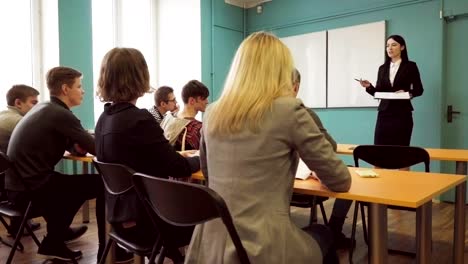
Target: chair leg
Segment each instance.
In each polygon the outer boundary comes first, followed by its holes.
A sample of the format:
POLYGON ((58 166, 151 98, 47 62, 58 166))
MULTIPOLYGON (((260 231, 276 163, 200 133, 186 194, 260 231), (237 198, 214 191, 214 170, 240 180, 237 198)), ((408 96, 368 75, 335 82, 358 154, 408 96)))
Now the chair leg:
POLYGON ((366 222, 365 209, 363 205, 361 203, 361 215, 363 231, 364 239, 366 244, 368 245, 368 237, 367 226, 366 222))
POLYGON ((156 261, 156 264, 163 264, 165 257, 167 249, 167 248, 163 246, 161 249, 160 253, 156 261))
POLYGON ((149 264, 155 264, 155 260, 158 253, 158 252, 162 252, 162 238, 160 237, 159 236, 156 242, 153 247, 151 254, 151 256, 149 258, 149 264))
POLYGON ((353 262, 353 254, 355 246, 356 241, 355 238, 356 229, 357 221, 357 217, 359 209, 359 203, 357 200, 355 203, 355 207, 353 215, 352 229, 351 240, 351 247, 349 251, 349 263, 352 264, 353 262))
POLYGON ((316 200, 316 196, 313 196, 312 199, 312 205, 310 209, 310 213, 309 226, 310 226, 315 223, 317 223, 317 217, 316 200))
POLYGON ((20 240, 23 234, 26 223, 27 219, 28 221, 28 216, 30 212, 31 208, 31 203, 30 201, 26 209, 22 220, 19 228, 17 232, 16 237, 11 250, 10 251, 6 264, 10 264, 11 263, 15 253, 16 249, 20 243, 20 240))
POLYGON ((28 232, 33 240, 36 244, 39 247, 41 243, 40 242, 37 237, 34 233, 31 227, 28 222, 26 222, 25 227, 28 232))
POLYGON ((109 239, 106 245, 103 253, 99 261, 99 264, 104 264, 106 260, 108 254, 111 248, 115 242, 113 239, 109 238, 109 239))
POLYGON ((321 211, 324 223, 324 224, 328 226, 328 222, 325 209, 323 203, 324 202, 319 202, 319 204, 321 211))

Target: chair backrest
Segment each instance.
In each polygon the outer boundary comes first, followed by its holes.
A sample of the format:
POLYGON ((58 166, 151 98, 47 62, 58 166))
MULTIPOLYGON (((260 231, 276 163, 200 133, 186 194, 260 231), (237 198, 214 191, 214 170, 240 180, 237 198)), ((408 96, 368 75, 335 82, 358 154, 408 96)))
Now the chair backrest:
POLYGON ((353 154, 355 166, 359 168, 359 159, 360 159, 376 167, 387 169, 397 169, 409 167, 420 163, 424 163, 426 172, 430 172, 430 158, 428 152, 424 149, 419 147, 409 146, 380 145, 379 145, 359 145, 354 149, 353 154))
POLYGON ((159 178, 139 173, 135 173, 133 177, 135 188, 144 204, 162 219, 168 223, 179 226, 189 226, 198 224, 220 217, 226 227, 235 246, 240 262, 244 264, 250 263, 245 249, 242 244, 234 225, 230 213, 224 200, 213 190, 201 185, 159 178))
POLYGON ((124 165, 115 163, 107 163, 99 161, 95 158, 93 161, 93 163, 97 169, 103 180, 103 182, 107 192, 113 195, 120 195, 125 193, 132 189, 133 189, 133 185, 132 176, 135 172, 130 168, 124 165))

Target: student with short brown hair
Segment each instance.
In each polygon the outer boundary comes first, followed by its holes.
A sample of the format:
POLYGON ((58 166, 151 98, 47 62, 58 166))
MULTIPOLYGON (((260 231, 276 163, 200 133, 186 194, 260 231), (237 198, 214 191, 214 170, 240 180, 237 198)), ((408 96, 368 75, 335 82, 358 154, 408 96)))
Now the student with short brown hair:
MULTIPOLYGON (((65 241, 76 239, 85 233, 88 227, 69 228, 74 217, 85 200, 96 198, 96 213, 103 212, 103 186, 100 176, 95 174, 81 175, 65 175, 54 170, 56 164, 60 162, 65 151, 75 148, 77 152, 95 154, 94 139, 82 126, 80 120, 72 113, 70 109, 82 103, 84 93, 81 82, 81 73, 74 69, 66 67, 56 67, 47 72, 47 83, 51 96, 49 101, 38 104, 22 119, 15 128, 11 137, 7 153, 9 157, 15 164, 16 170, 8 170, 6 174, 6 185, 9 200, 17 206, 22 207, 27 205, 29 198, 33 203, 34 209, 39 211, 47 223, 47 234, 42 241, 37 254, 50 258, 55 258, 69 261, 73 259, 81 258, 81 251, 72 251, 65 245, 65 241)), ((98 232, 102 233, 103 223, 98 220, 98 232)), ((104 244, 100 235, 100 242, 104 244)))
MULTIPOLYGON (((150 90, 148 67, 142 53, 136 49, 130 48, 113 48, 103 57, 98 84, 98 94, 102 101, 108 102, 96 125, 95 131, 97 159, 102 162, 123 164, 138 172, 162 178, 175 177, 187 177, 200 169, 199 157, 186 157, 185 153, 177 153, 164 137, 162 129, 155 121, 152 115, 145 109, 140 109, 135 106, 138 99, 150 90)), ((134 239, 141 243, 155 243, 158 233, 133 189, 124 195, 111 196, 107 201, 108 220, 116 232, 130 239, 134 239)), ((170 225, 158 227, 168 229, 173 236, 172 241, 164 241, 165 246, 169 245, 169 251, 168 256, 178 263, 182 258, 176 247, 188 245, 193 231, 193 227, 177 227, 170 225)))

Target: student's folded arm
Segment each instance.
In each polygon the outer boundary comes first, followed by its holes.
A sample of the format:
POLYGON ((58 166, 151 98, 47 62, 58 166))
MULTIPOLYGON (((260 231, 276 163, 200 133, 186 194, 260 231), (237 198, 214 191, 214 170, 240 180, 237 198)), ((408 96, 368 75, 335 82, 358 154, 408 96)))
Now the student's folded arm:
POLYGON ((297 105, 291 116, 291 137, 293 146, 298 152, 300 157, 311 170, 315 171, 323 184, 332 191, 339 192, 344 192, 348 191, 351 185, 351 176, 345 164, 336 155, 331 145, 326 139, 303 106, 297 105))
POLYGON ((140 121, 136 130, 141 132, 140 138, 145 138, 146 145, 145 147, 148 152, 147 158, 149 163, 158 164, 164 164, 164 166, 158 168, 154 166, 155 174, 162 174, 176 178, 181 177, 190 177, 192 173, 198 171, 200 167, 199 157, 188 157, 186 158, 181 155, 172 147, 164 136, 162 129, 152 120, 150 115, 150 118, 140 121))
POLYGON ((71 146, 67 146, 70 151, 73 147, 73 144, 78 144, 81 148, 90 153, 94 155, 96 154, 95 147, 95 142, 93 136, 86 131, 82 126, 80 120, 70 112, 63 116, 62 122, 56 126, 58 130, 69 138, 71 146))

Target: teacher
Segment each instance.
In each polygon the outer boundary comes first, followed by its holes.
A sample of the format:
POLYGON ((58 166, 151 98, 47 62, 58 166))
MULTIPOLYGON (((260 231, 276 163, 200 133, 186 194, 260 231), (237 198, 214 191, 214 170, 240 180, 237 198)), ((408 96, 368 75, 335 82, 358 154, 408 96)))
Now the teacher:
MULTIPOLYGON (((361 86, 365 88, 367 93, 373 95, 377 92, 408 92, 411 98, 422 95, 424 90, 422 84, 419 71, 415 62, 409 61, 408 56, 407 46, 404 38, 398 35, 392 35, 387 38, 386 45, 386 56, 385 63, 379 67, 377 82, 375 88, 369 81, 365 80, 360 81, 361 86)), ((409 146, 413 127, 412 111, 414 110, 409 99, 381 99, 378 109, 378 115, 375 129, 374 140, 374 145, 394 145, 409 146)))

